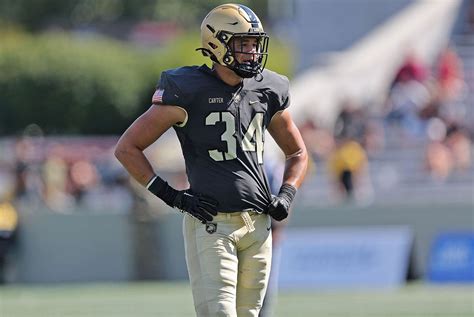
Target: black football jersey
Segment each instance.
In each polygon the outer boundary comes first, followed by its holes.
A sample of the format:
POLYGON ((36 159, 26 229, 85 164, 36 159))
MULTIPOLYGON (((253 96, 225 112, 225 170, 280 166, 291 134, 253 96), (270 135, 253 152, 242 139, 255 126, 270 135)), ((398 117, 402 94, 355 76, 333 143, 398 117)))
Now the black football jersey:
POLYGON ((183 108, 187 113, 187 120, 174 127, 180 142, 185 161, 186 171, 192 192, 210 196, 219 201, 220 212, 233 212, 251 208, 261 212, 265 211, 271 199, 271 194, 263 166, 264 137, 266 129, 275 113, 289 107, 289 83, 287 78, 269 70, 264 70, 262 80, 258 82, 255 78, 245 79, 239 86, 229 86, 217 77, 207 65, 176 68, 163 72, 153 99, 154 104, 174 105, 183 108))

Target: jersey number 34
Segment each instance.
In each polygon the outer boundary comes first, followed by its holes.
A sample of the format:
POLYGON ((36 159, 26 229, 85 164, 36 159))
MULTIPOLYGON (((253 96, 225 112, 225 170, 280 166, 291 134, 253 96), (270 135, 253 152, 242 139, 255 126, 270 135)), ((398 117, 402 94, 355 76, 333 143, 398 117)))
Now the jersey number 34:
MULTIPOLYGON (((206 118, 206 125, 214 125, 219 122, 224 122, 226 127, 224 132, 221 136, 221 140, 227 143, 227 151, 223 152, 216 149, 212 149, 208 151, 211 158, 216 161, 232 160, 237 158, 237 140, 236 133, 235 116, 230 112, 211 112, 206 118)), ((246 132, 243 137, 241 146, 244 151, 252 151, 257 153, 257 161, 259 164, 263 164, 263 153, 264 149, 263 132, 263 120, 264 114, 259 112, 252 119, 246 132)))

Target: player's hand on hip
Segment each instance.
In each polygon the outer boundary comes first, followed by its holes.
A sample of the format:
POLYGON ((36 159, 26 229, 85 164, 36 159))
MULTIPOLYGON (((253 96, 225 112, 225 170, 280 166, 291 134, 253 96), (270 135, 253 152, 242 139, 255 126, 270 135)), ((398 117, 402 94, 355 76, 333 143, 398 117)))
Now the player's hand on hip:
POLYGON ((268 214, 274 219, 278 221, 281 221, 288 217, 288 213, 289 207, 288 205, 281 197, 275 196, 270 204, 268 208, 268 214))
POLYGON ((296 193, 296 188, 289 184, 283 184, 277 196, 274 196, 271 202, 268 207, 268 213, 274 220, 281 221, 288 217, 290 206, 293 200, 296 193))
POLYGON ((155 175, 149 182, 146 187, 149 191, 164 201, 168 205, 171 207, 176 208, 191 215, 196 218, 204 224, 209 221, 213 221, 213 216, 217 215, 217 208, 218 202, 210 197, 194 193, 189 190, 177 190, 172 187, 158 175, 155 175))
POLYGON ((204 195, 194 194, 188 191, 178 191, 178 192, 173 202, 173 206, 183 211, 188 213, 200 221, 204 224, 213 220, 213 216, 217 216, 217 208, 218 202, 212 198, 204 195))

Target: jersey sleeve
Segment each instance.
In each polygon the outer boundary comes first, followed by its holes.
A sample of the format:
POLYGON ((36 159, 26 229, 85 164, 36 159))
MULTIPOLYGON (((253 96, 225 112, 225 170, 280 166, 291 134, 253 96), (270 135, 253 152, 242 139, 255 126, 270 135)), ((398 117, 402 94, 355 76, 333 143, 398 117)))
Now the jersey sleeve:
POLYGON ((278 76, 278 78, 273 82, 273 88, 270 93, 269 99, 270 103, 269 111, 272 118, 277 112, 282 111, 289 107, 290 105, 289 82, 288 78, 284 76, 278 76))
POLYGON ((172 105, 184 107, 185 103, 184 96, 181 91, 176 81, 165 71, 161 75, 160 80, 153 95, 152 100, 152 104, 157 105, 172 105))

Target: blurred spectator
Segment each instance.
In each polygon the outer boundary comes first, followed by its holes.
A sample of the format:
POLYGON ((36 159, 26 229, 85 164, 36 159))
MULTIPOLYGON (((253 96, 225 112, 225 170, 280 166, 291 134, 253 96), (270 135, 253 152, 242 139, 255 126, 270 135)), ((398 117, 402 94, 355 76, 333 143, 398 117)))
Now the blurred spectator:
POLYGON ((46 158, 42 167, 42 174, 44 186, 43 195, 44 203, 51 209, 57 212, 64 212, 74 207, 74 198, 67 192, 68 174, 69 167, 63 157, 65 151, 63 147, 58 145, 55 145, 46 158))
POLYGON ((368 119, 365 123, 364 133, 362 137, 361 144, 367 152, 369 156, 380 152, 384 149, 385 145, 385 135, 384 131, 383 126, 379 120, 372 119, 368 119))
POLYGON ((425 84, 427 73, 426 66, 420 61, 412 55, 409 55, 397 73, 388 95, 386 106, 386 114, 385 121, 390 129, 394 127, 400 129, 403 134, 407 133, 410 136, 422 136, 424 132, 424 125, 419 116, 419 112, 431 101, 431 93, 425 84))
POLYGON ((25 137, 14 140, 13 151, 14 153, 13 158, 14 181, 12 198, 15 202, 18 205, 34 206, 40 204, 43 200, 42 196, 43 188, 43 182, 41 178, 38 155, 35 144, 31 138, 25 137))
POLYGON ((448 47, 442 51, 436 65, 436 78, 438 85, 438 87, 442 100, 449 100, 454 98, 459 95, 464 85, 463 77, 464 79, 462 62, 456 52, 452 47, 448 47))
POLYGON ((0 171, 6 175, 2 180, 2 186, 11 188, 11 198, 18 210, 32 211, 75 212, 80 210, 96 212, 113 212, 126 213, 132 211, 136 198, 136 193, 130 185, 129 179, 122 168, 118 168, 118 164, 113 156, 113 147, 117 138, 60 137, 44 138, 34 138, 22 137, 17 139, 11 139, 10 143, 8 138, 0 139, 5 147, 5 153, 12 153, 4 155, 4 169, 0 171))
POLYGON ((2 202, 4 203, 0 203, 0 284, 5 283, 6 279, 6 274, 5 270, 8 258, 9 252, 14 242, 18 223, 18 218, 17 211, 11 203, 7 202, 2 202))
POLYGON ((368 161, 366 153, 362 146, 358 142, 353 139, 344 138, 337 142, 338 143, 335 150, 328 159, 329 170, 337 189, 337 196, 342 198, 345 201, 358 200, 357 192, 360 185, 362 177, 367 177, 367 169, 368 161))
MULTIPOLYGON (((327 159, 327 158, 332 151, 334 147, 334 138, 332 132, 327 129, 320 127, 311 119, 308 119, 299 126, 300 131, 306 146, 311 158, 315 162, 327 159)), ((309 167, 310 171, 314 170, 314 166, 310 165, 309 167)))
POLYGON ((14 170, 15 180, 14 191, 14 195, 16 199, 21 199, 27 196, 27 180, 28 176, 27 171, 28 167, 26 163, 22 161, 18 160, 15 165, 14 170))
POLYGON ((471 164, 471 141, 468 132, 458 124, 454 123, 447 126, 445 122, 439 118, 434 118, 429 121, 428 132, 429 142, 426 147, 425 156, 425 166, 433 178, 438 181, 443 181, 455 170, 464 171, 470 168, 471 164))
POLYGON ((80 202, 80 207, 85 210, 93 212, 112 212, 125 214, 135 210, 134 209, 137 197, 132 187, 131 186, 129 177, 124 173, 126 172, 119 170, 121 171, 116 171, 101 182, 97 182, 94 186, 89 187, 83 192, 83 196, 80 202))
MULTIPOLYGON (((342 104, 340 112, 336 120, 334 131, 335 145, 327 161, 329 174, 332 179, 336 193, 337 200, 341 200, 347 202, 351 201, 360 203, 369 201, 369 194, 371 191, 371 183, 368 171, 368 156, 364 146, 365 142, 371 146, 376 146, 371 142, 375 141, 375 137, 369 134, 377 131, 375 130, 368 130, 368 119, 364 108, 358 105, 352 99, 345 99, 342 104)), ((370 129, 375 129, 375 126, 371 126, 370 129)))
POLYGON ((416 55, 415 53, 411 52, 406 57, 402 65, 395 76, 394 80, 392 84, 392 87, 401 82, 407 82, 413 80, 420 82, 424 82, 428 78, 429 74, 428 68, 426 66, 416 55))
POLYGON ((441 52, 435 66, 435 76, 433 80, 431 92, 432 96, 431 100, 421 109, 419 115, 424 120, 436 117, 442 118, 445 122, 463 120, 466 110, 462 100, 465 95, 465 85, 461 61, 457 54, 451 47, 448 47, 441 52))
POLYGON ((453 166, 453 162, 452 155, 449 149, 443 142, 435 140, 431 142, 427 145, 426 152, 426 166, 434 180, 443 181, 448 177, 451 171, 453 166))
POLYGON ((355 101, 351 99, 344 99, 342 103, 340 112, 336 120, 334 131, 335 138, 350 138, 358 140, 362 140, 365 133, 367 118, 361 106, 355 103, 355 101))
POLYGON ((448 127, 445 142, 446 146, 450 149, 453 159, 453 164, 456 169, 463 171, 468 170, 471 166, 471 142, 468 131, 462 127, 457 124, 453 123, 448 127))
POLYGON ((89 160, 85 159, 79 159, 71 164, 70 171, 70 190, 74 198, 75 198, 76 204, 81 204, 83 197, 87 191, 97 184, 98 180, 97 172, 95 167, 89 160))
POLYGON ((443 181, 448 178, 452 171, 456 170, 463 171, 468 170, 471 165, 471 141, 466 130, 457 124, 454 123, 446 127, 445 122, 438 118, 433 118, 428 125, 428 132, 429 142, 426 147, 425 154, 425 166, 434 180, 443 181))

